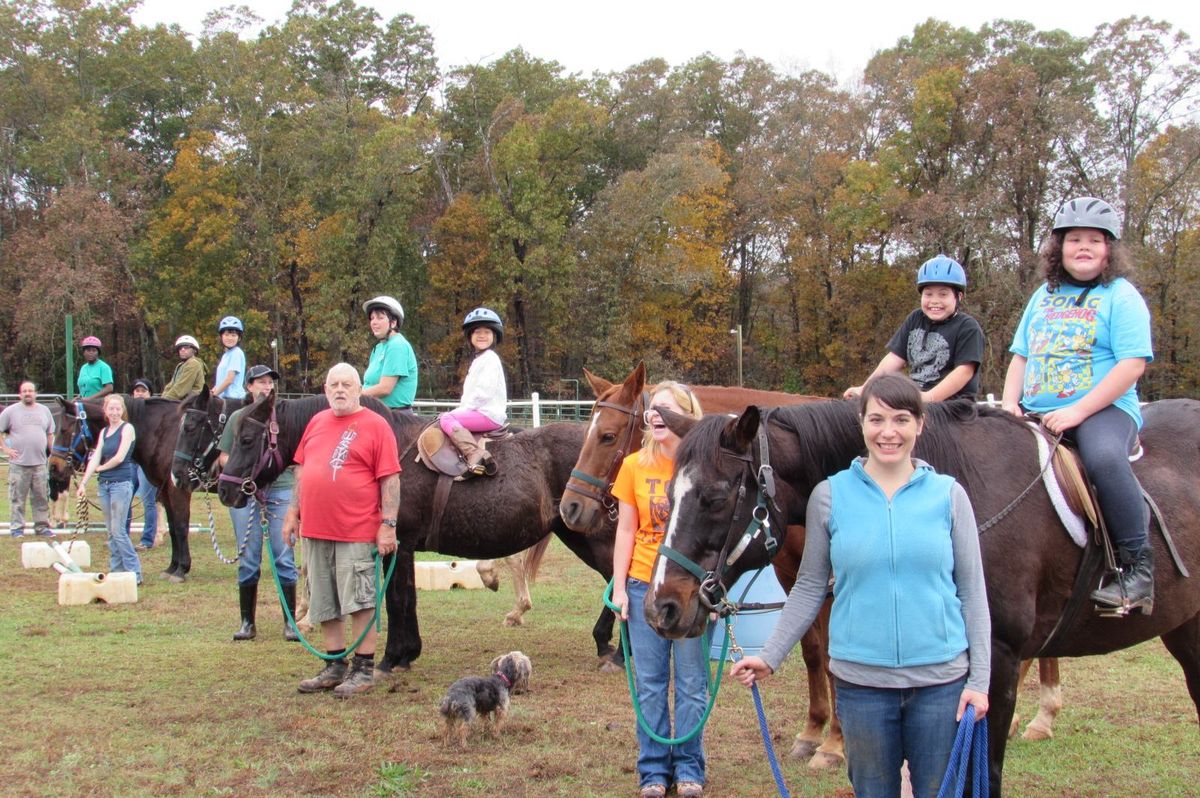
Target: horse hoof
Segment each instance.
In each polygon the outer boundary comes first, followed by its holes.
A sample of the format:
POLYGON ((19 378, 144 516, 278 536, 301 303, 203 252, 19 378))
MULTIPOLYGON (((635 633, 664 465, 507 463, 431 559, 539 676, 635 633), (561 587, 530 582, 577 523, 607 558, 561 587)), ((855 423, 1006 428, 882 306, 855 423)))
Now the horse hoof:
POLYGON ((616 663, 609 659, 603 659, 599 667, 599 672, 608 674, 615 673, 624 673, 624 666, 616 663))
POLYGON ((186 582, 186 578, 184 575, 177 573, 171 573, 166 577, 168 581, 174 584, 182 584, 186 582))
POLYGON ((1052 739, 1053 735, 1052 730, 1032 723, 1022 734, 1023 739, 1031 741, 1040 741, 1052 739))
POLYGON ((523 626, 523 617, 515 613, 510 613, 505 616, 503 624, 506 627, 518 627, 523 626))
POLYGON ((797 739, 789 753, 789 757, 800 760, 808 760, 816 754, 819 742, 811 740, 801 740, 797 739))
POLYGON ((825 752, 818 752, 808 761, 808 769, 816 771, 821 771, 834 769, 842 766, 843 758, 839 756, 825 752))

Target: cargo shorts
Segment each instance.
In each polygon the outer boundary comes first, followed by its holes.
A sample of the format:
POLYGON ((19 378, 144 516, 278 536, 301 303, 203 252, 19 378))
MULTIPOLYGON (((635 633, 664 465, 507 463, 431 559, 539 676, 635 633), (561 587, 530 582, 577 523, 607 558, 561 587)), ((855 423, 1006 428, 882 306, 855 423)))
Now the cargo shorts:
POLYGON ((373 610, 376 605, 375 543, 354 543, 311 538, 303 538, 304 560, 308 574, 310 599, 309 608, 310 620, 316 623, 338 619, 361 610, 373 610))

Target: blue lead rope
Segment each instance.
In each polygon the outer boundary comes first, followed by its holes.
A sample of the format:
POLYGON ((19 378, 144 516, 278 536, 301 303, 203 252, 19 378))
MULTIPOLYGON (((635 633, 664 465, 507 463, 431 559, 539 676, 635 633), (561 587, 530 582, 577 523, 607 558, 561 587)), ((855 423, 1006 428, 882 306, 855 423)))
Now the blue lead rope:
POLYGON ((972 776, 972 798, 989 798, 988 764, 988 731, 986 722, 975 723, 975 711, 973 706, 967 705, 957 731, 946 773, 936 798, 948 798, 962 795, 966 786, 968 763, 973 761, 972 776))

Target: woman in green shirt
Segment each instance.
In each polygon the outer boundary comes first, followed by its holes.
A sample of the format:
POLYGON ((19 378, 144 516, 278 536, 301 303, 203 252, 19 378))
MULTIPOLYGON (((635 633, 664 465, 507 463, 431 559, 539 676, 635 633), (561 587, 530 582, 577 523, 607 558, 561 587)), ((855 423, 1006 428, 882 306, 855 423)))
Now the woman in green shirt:
POLYGON ((404 310, 397 300, 390 296, 382 295, 363 303, 363 310, 367 314, 371 332, 376 342, 372 349, 367 367, 363 375, 363 396, 370 396, 380 400, 387 406, 394 409, 410 409, 415 398, 418 378, 418 367, 413 347, 398 330, 404 319, 404 310))

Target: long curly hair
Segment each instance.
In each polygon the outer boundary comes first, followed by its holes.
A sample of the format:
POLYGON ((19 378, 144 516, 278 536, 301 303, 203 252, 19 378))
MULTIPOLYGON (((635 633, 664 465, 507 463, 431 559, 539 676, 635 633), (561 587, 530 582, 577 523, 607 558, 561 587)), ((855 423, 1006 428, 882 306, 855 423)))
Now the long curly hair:
MULTIPOLYGON (((1065 282, 1072 280, 1063 263, 1063 243, 1066 233, 1070 228, 1054 231, 1044 240, 1039 252, 1042 274, 1051 292, 1055 291, 1065 282)), ((1119 277, 1127 277, 1131 270, 1131 260, 1125 247, 1122 242, 1105 233, 1107 248, 1107 264, 1098 279, 1101 285, 1107 285, 1119 277)))

